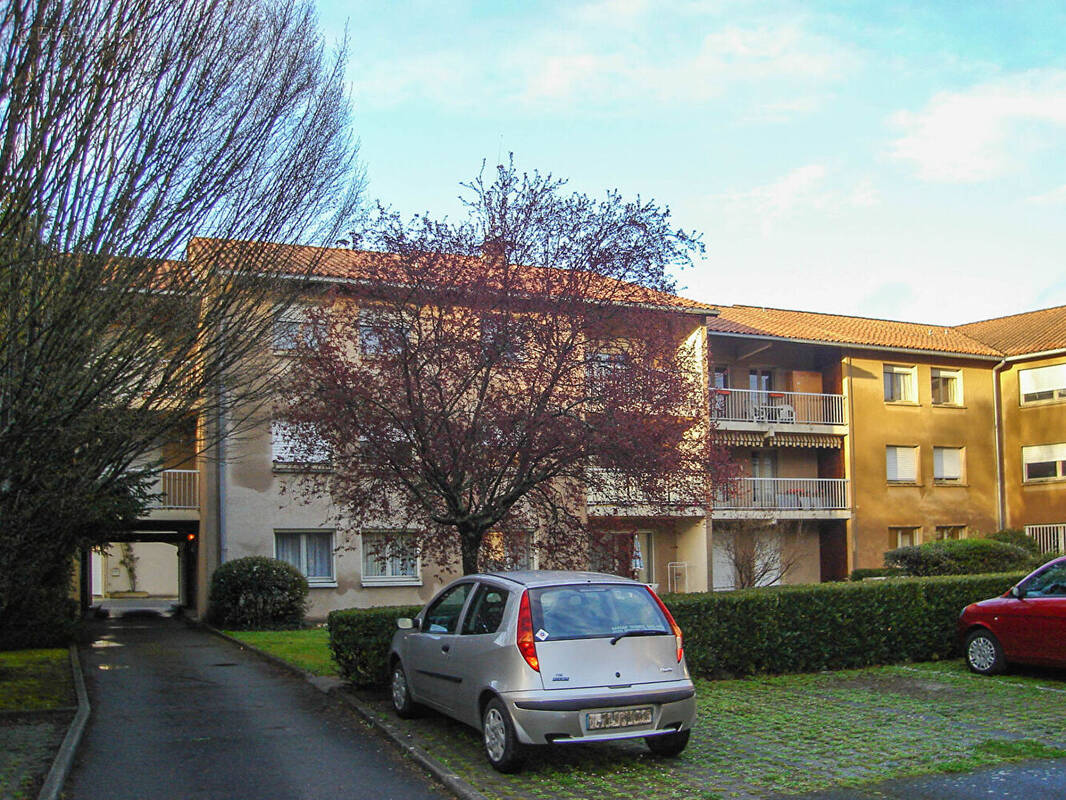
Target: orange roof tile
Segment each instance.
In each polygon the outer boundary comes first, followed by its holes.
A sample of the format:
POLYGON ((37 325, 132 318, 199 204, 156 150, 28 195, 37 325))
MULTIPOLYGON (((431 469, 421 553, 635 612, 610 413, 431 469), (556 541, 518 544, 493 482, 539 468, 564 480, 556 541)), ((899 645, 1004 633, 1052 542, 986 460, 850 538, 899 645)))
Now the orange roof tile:
POLYGON ((757 331, 763 335, 808 341, 954 353, 993 357, 1001 354, 993 347, 954 328, 934 325, 800 311, 734 305, 719 307, 719 318, 714 324, 731 323, 751 329, 743 332, 757 331))
POLYGON ((956 326, 958 330, 995 348, 1007 356, 1014 356, 1066 348, 1066 306, 1048 308, 956 326))
MULTIPOLYGON (((207 257, 212 248, 221 248, 222 258, 250 257, 252 265, 258 261, 283 274, 345 282, 380 280, 382 275, 392 271, 392 263, 397 265, 396 278, 402 282, 397 255, 372 251, 252 242, 226 241, 197 238, 189 243, 189 261, 194 262, 197 257, 207 257), (277 264, 292 264, 292 270, 279 269, 277 264)), ((589 275, 585 288, 603 298, 612 297, 621 286, 625 303, 681 310, 713 315, 717 307, 664 292, 595 275, 589 275)), ((520 268, 523 278, 533 284, 556 271, 541 267, 524 266, 520 268)), ((480 258, 453 256, 455 267, 469 267, 486 263, 480 258)))

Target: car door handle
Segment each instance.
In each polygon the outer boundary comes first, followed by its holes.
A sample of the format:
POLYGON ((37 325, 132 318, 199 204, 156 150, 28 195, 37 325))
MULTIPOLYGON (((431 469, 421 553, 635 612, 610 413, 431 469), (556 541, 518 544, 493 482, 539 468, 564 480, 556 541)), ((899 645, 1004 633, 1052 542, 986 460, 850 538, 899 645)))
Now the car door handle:
POLYGON ((450 650, 450 645, 444 644, 441 648, 442 653, 448 653, 450 650))

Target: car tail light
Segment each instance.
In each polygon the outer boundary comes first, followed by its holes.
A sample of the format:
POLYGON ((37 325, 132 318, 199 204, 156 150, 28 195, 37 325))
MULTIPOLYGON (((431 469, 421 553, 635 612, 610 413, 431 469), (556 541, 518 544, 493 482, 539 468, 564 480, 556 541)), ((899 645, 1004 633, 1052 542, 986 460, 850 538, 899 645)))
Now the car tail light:
POLYGON ((676 639, 676 654, 677 662, 680 663, 684 655, 682 633, 680 628, 663 602, 658 596, 650 587, 646 587, 648 591, 654 599, 665 616, 672 629, 676 639))
POLYGON ((533 630, 528 590, 523 593, 521 598, 517 622, 516 643, 519 650, 525 660, 532 669, 539 672, 539 664, 533 630))

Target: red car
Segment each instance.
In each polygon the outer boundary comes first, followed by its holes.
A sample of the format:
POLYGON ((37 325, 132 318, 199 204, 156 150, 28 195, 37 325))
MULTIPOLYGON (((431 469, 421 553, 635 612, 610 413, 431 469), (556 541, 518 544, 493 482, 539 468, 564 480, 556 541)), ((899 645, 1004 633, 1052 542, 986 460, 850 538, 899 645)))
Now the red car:
POLYGON ((1040 567, 1001 596, 969 605, 963 610, 958 623, 960 636, 965 643, 965 655, 969 668, 976 673, 989 675, 1002 672, 1010 662, 1049 666, 1066 667, 1066 556, 1053 560, 1040 567))

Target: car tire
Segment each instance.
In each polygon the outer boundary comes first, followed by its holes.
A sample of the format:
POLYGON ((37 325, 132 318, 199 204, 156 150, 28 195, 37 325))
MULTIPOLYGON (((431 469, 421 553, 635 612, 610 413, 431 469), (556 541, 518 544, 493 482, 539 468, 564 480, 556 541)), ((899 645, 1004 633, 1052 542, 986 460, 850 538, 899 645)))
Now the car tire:
POLYGON ((525 748, 518 742, 512 722, 504 704, 497 698, 492 698, 485 707, 482 716, 482 730, 484 749, 488 760, 492 767, 502 773, 510 773, 518 771, 524 763, 526 756, 525 748))
POLYGON ((975 673, 985 675, 992 675, 1002 673, 1006 668, 1006 662, 1002 647, 996 637, 990 632, 984 629, 979 629, 970 633, 966 639, 965 650, 966 661, 969 669, 975 673))
POLYGON ((401 662, 398 660, 393 663, 390 692, 394 710, 399 717, 405 719, 413 718, 419 715, 421 708, 412 698, 404 669, 401 662))
POLYGON ((653 754, 666 757, 673 757, 679 755, 687 746, 690 736, 690 730, 684 730, 674 733, 645 737, 645 743, 653 754))

